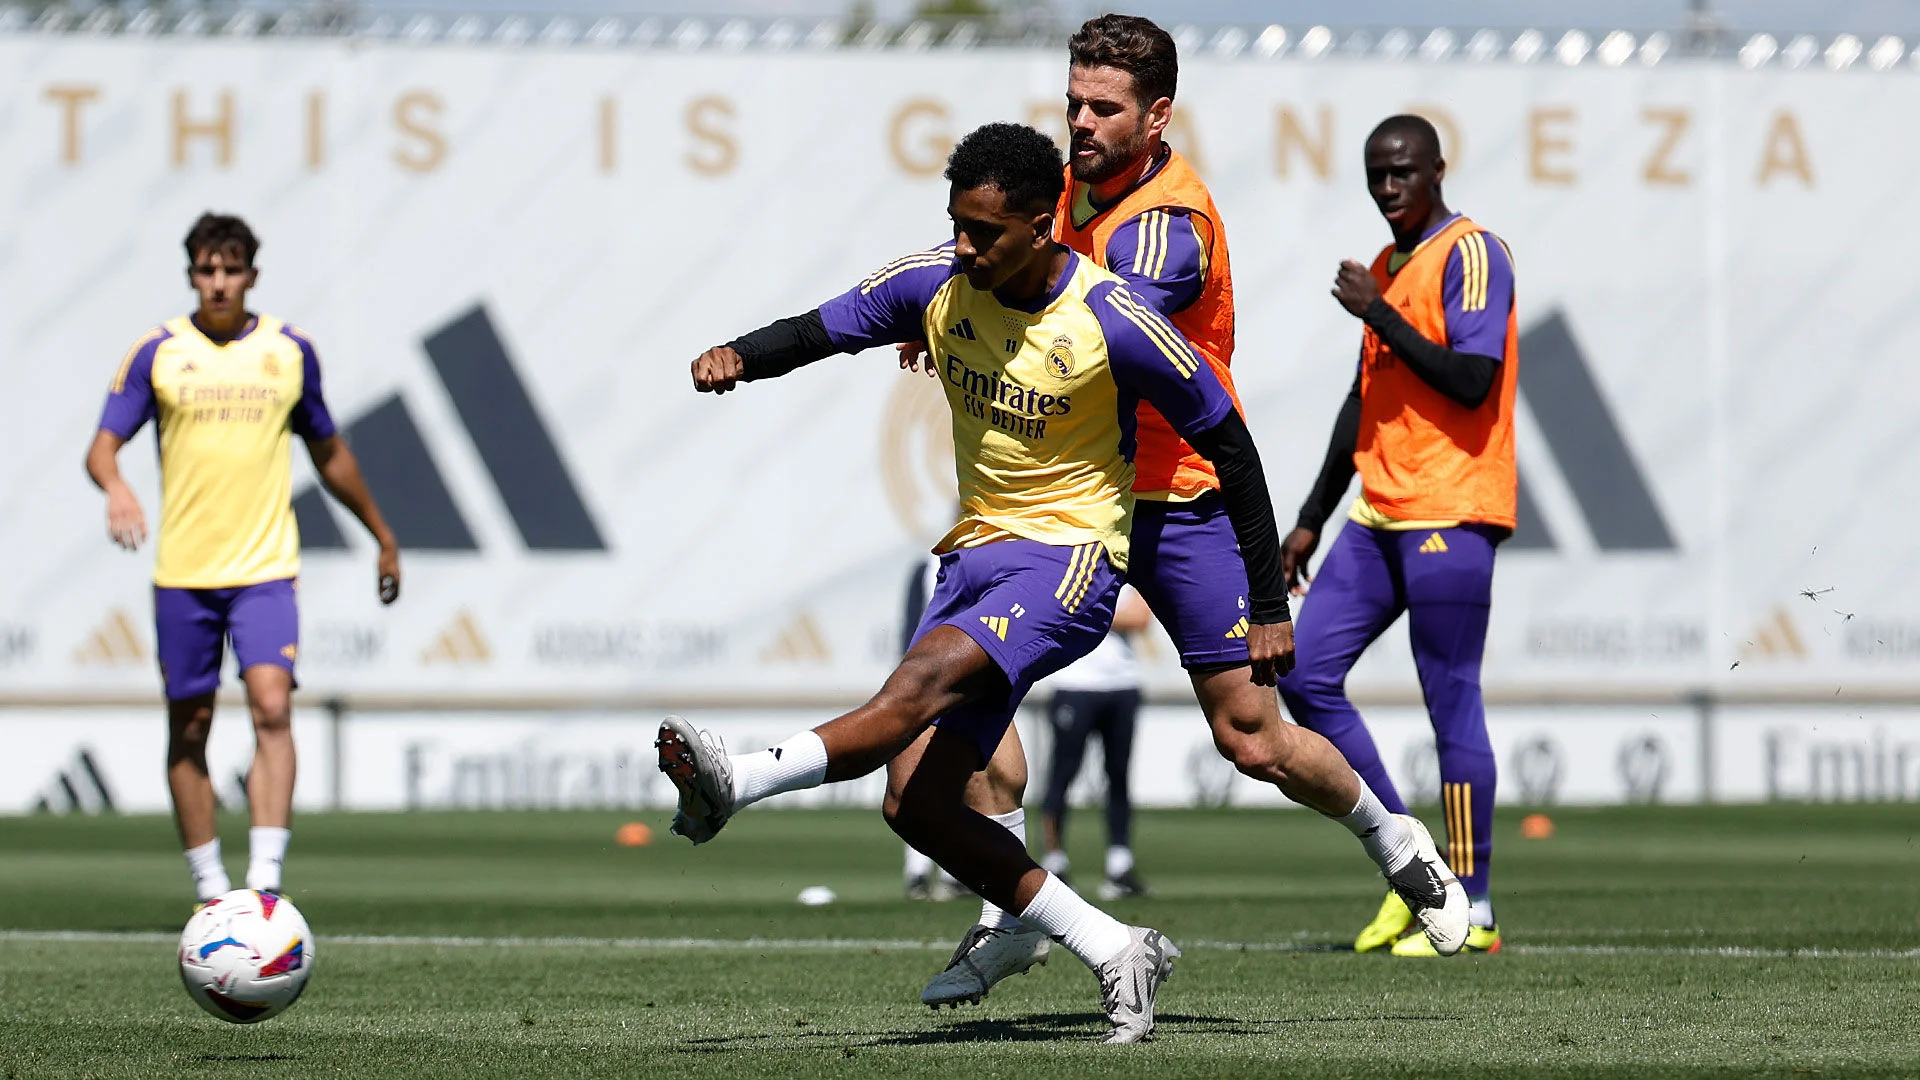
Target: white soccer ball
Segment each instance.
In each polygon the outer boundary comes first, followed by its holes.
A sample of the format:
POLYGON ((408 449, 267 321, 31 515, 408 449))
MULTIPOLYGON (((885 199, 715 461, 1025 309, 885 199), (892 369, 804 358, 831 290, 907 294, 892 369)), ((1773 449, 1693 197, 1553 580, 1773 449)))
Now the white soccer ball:
POLYGON ((206 903, 188 922, 180 939, 179 964, 182 980, 193 999, 212 1015, 235 1024, 255 1023, 276 1015, 292 1005, 304 990, 315 962, 315 944, 305 919, 290 900, 272 893, 244 889, 232 891, 206 903))

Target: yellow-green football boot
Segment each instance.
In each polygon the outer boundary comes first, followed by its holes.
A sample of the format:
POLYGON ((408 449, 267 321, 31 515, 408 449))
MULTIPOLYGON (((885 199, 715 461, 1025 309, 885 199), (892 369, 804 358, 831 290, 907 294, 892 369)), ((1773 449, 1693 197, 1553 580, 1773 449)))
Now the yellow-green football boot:
MULTIPOLYGON (((1497 925, 1492 927, 1471 926, 1461 951, 1465 953, 1497 953, 1502 947, 1501 935, 1497 925)), ((1416 932, 1407 935, 1394 943, 1391 952, 1393 956, 1412 957, 1438 957, 1439 955, 1425 934, 1416 932)))
MULTIPOLYGON (((1360 933, 1354 943, 1354 951, 1363 953, 1392 945, 1414 925, 1414 916, 1407 904, 1396 892, 1389 890, 1375 917, 1360 933)), ((1416 933, 1418 937, 1425 941, 1425 935, 1416 933)))

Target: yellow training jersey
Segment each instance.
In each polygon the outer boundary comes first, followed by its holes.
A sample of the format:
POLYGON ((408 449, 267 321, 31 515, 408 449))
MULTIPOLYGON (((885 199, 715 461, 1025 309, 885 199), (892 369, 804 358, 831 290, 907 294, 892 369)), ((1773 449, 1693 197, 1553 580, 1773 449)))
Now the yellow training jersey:
POLYGON ((1172 326, 1111 273, 1074 253, 1048 294, 1017 307, 970 285, 949 245, 897 259, 856 288, 821 306, 820 315, 836 347, 851 352, 884 343, 925 339, 951 408, 961 518, 934 549, 941 552, 1016 537, 1062 546, 1101 543, 1116 569, 1126 567, 1133 503, 1135 416, 1140 401, 1149 402, 1181 432, 1199 434, 1223 420, 1234 404, 1210 367, 1172 326))
POLYGON ((179 588, 226 588, 297 576, 299 569, 299 537, 291 505, 290 436, 326 440, 337 431, 323 400, 318 362, 312 342, 298 330, 271 316, 260 315, 237 337, 223 344, 209 339, 188 316, 172 319, 141 337, 123 359, 113 379, 100 427, 127 440, 151 418, 157 422, 162 488, 154 574, 155 585, 179 588))

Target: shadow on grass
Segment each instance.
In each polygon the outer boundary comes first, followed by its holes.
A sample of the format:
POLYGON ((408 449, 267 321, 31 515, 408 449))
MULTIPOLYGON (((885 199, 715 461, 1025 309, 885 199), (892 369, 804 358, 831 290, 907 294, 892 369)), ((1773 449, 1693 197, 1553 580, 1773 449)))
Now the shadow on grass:
POLYGON ((202 1054, 197 1056, 196 1060, 207 1062, 281 1062, 298 1060, 298 1055, 286 1053, 261 1053, 259 1054, 202 1054))
MULTIPOLYGON (((1010 1018, 985 1018, 968 1020, 929 1030, 898 1030, 875 1032, 814 1030, 687 1039, 679 1049, 685 1053, 723 1053, 737 1050, 794 1049, 844 1049, 1003 1042, 1093 1041, 1106 1031, 1107 1017, 1089 1012, 1010 1018)), ((1158 1016, 1156 1036, 1201 1035, 1257 1035, 1296 1024, 1367 1024, 1383 1022, 1453 1023, 1462 1018, 1449 1015, 1387 1015, 1290 1017, 1259 1019, 1169 1013, 1158 1016)))

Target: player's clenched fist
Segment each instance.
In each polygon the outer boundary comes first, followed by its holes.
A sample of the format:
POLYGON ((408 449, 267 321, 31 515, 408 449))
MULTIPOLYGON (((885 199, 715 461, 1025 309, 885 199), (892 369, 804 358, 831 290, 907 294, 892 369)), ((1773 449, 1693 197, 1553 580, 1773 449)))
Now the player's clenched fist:
POLYGON ((1337 271, 1332 294, 1349 313, 1357 317, 1363 316, 1373 301, 1380 298, 1379 285, 1368 268, 1352 260, 1344 260, 1337 271))
POLYGON ((1295 653, 1292 622, 1271 624, 1254 624, 1250 626, 1247 639, 1252 669, 1251 678, 1256 685, 1275 686, 1278 678, 1289 673, 1295 665, 1295 653))
POLYGON ((724 393, 734 388, 744 373, 744 361, 734 349, 726 346, 718 346, 705 351, 692 365, 692 377, 697 392, 724 393))

